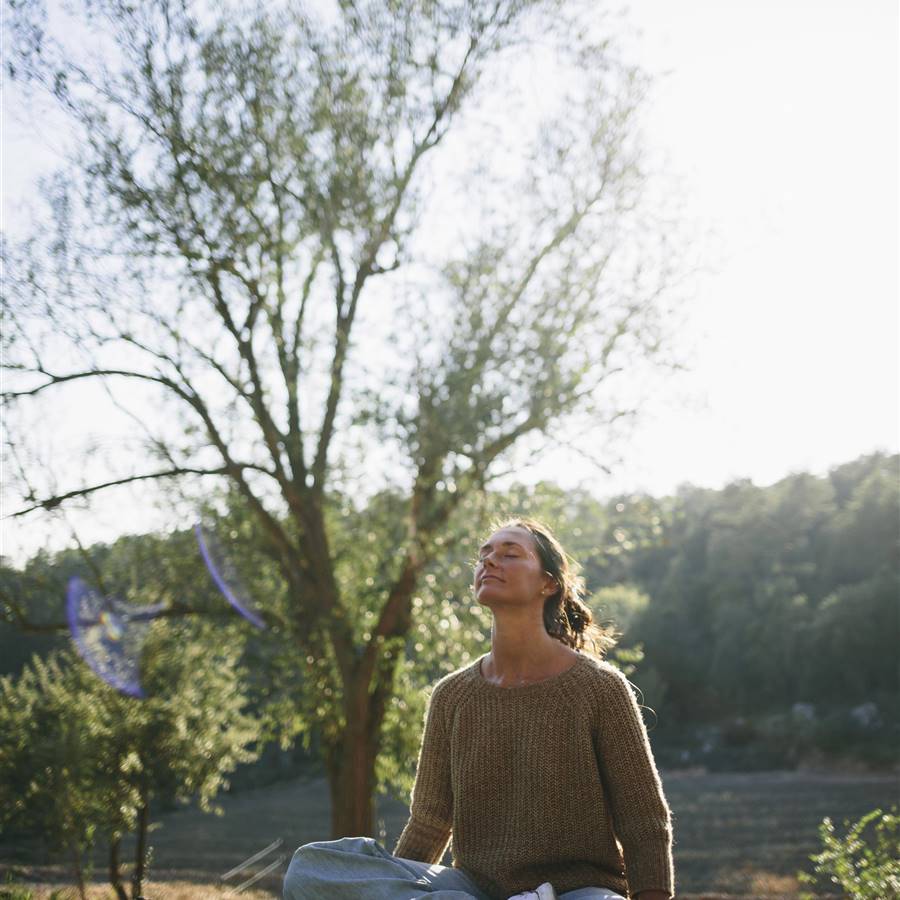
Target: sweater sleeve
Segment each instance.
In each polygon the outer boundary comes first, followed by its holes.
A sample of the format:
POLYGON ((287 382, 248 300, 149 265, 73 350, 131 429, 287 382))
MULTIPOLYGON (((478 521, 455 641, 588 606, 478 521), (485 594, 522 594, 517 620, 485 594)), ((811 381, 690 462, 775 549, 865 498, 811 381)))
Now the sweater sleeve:
POLYGON ((453 800, 450 773, 450 743, 440 702, 440 685, 432 691, 428 705, 410 806, 410 816, 393 851, 394 856, 425 862, 431 864, 440 862, 449 843, 452 827, 453 800))
POLYGON ((663 890, 674 897, 674 866, 672 852, 672 834, 671 813, 664 795, 661 780, 656 767, 643 719, 628 680, 620 671, 613 669, 604 690, 604 711, 598 746, 598 765, 608 793, 614 829, 623 851, 629 894, 632 898, 642 890, 663 890))

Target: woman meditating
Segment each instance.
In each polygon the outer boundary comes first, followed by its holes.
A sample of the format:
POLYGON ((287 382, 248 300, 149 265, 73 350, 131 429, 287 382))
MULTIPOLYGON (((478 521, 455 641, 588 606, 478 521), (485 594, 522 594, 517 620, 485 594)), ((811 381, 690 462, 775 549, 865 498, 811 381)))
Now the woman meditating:
POLYGON ((581 598, 582 581, 571 570, 564 550, 548 528, 533 519, 512 519, 495 528, 479 550, 473 584, 476 600, 493 611, 491 652, 438 680, 430 696, 407 823, 391 854, 370 836, 309 843, 296 850, 284 881, 284 900, 473 900, 616 900, 625 896, 642 900, 669 900, 674 894, 671 815, 635 697, 624 674, 601 657, 615 639, 592 622, 592 614, 581 598), (452 838, 453 865, 439 865, 452 838), (590 640, 594 653, 582 650, 590 640))

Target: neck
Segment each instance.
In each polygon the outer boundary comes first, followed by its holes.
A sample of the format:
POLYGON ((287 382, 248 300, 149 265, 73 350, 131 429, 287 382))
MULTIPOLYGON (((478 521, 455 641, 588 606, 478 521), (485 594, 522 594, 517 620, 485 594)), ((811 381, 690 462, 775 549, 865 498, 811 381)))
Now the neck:
POLYGON ((513 680, 541 673, 558 661, 567 652, 561 642, 550 636, 541 622, 537 624, 531 620, 512 620, 495 617, 492 627, 492 649, 486 662, 489 675, 496 678, 513 680))

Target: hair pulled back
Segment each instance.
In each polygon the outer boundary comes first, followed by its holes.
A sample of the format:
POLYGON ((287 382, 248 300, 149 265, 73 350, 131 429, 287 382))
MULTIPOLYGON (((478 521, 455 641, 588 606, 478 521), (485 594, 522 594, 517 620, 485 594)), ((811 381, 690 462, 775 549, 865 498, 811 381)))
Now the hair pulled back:
POLYGON ((544 602, 543 617, 545 628, 551 636, 574 649, 583 649, 600 658, 618 642, 614 627, 603 627, 595 623, 592 611, 584 602, 585 590, 585 580, 575 572, 574 566, 558 540, 547 525, 535 519, 527 517, 513 517, 496 521, 491 528, 492 532, 501 528, 517 527, 527 530, 533 537, 538 555, 545 573, 554 579, 558 588, 544 602))

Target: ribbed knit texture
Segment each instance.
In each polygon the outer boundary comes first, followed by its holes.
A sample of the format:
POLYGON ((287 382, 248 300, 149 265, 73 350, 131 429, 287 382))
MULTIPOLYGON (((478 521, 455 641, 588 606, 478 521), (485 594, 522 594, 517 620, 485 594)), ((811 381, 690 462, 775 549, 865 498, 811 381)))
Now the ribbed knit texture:
POLYGON ((480 672, 480 659, 443 677, 435 684, 428 705, 408 821, 394 849, 394 856, 432 863, 440 862, 452 837, 452 866, 464 869, 485 892, 498 900, 550 881, 558 893, 586 886, 606 887, 627 896, 652 888, 674 894, 671 816, 635 696, 625 676, 609 663, 581 653, 571 669, 534 684, 504 688, 487 681, 480 672))

